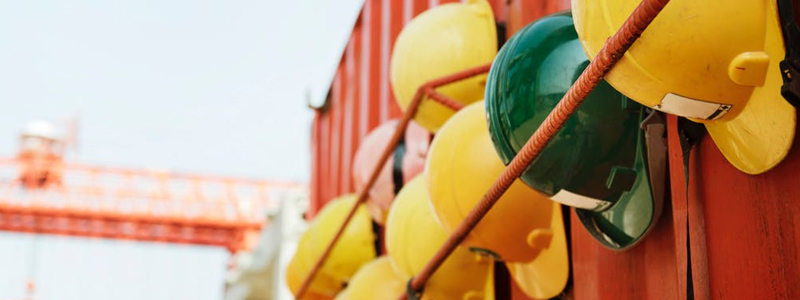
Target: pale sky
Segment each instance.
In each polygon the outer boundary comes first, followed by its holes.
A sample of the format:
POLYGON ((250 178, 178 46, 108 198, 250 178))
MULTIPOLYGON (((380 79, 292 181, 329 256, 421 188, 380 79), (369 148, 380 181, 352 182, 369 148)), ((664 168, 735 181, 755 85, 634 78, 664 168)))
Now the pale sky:
MULTIPOLYGON (((62 120, 77 114, 80 118, 78 153, 71 153, 68 159, 95 164, 305 181, 309 178, 309 138, 312 112, 305 105, 306 88, 320 95, 326 90, 363 0, 259 0, 135 0, 113 1, 91 0, 69 1, 58 0, 0 1, 0 156, 14 155, 17 136, 27 121, 35 119, 62 120)), ((22 297, 32 254, 36 253, 36 276, 40 300, 173 299, 201 300, 221 298, 228 253, 223 249, 56 237, 38 237, 37 252, 31 252, 32 239, 25 235, 0 233, 0 300, 22 297)))
POLYGON ((309 137, 312 113, 305 105, 305 87, 312 86, 318 94, 327 87, 361 4, 361 0, 226 1, 218 0, 128 0, 118 1, 86 0, 74 1, 39 0, 35 1, 0 1, 0 103, 3 107, 0 122, 0 154, 13 154, 17 135, 27 121, 38 118, 55 120, 80 114, 79 154, 73 157, 85 162, 162 168, 286 179, 307 180, 309 176, 309 137))

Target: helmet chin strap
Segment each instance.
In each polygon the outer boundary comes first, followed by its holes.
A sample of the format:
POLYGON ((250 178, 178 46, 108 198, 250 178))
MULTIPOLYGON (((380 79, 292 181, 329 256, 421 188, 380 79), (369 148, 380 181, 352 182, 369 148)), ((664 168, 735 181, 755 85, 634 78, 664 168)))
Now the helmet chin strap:
POLYGON ((658 219, 661 213, 666 192, 667 172, 667 157, 666 130, 666 120, 663 113, 658 111, 653 110, 641 123, 641 127, 644 131, 645 143, 647 159, 647 167, 654 204, 653 223, 658 219))
POLYGON ((397 195, 403 186, 404 182, 403 177, 403 160, 406 154, 405 135, 402 135, 397 145, 394 150, 393 155, 392 177, 394 186, 394 194, 397 195))
POLYGON ((372 221, 371 219, 371 227, 375 238, 373 242, 374 249, 377 257, 381 255, 383 247, 382 246, 384 243, 384 236, 382 228, 383 227, 379 224, 373 219, 372 221))
POLYGON ((685 224, 686 230, 686 284, 686 300, 694 300, 693 280, 691 258, 691 245, 690 236, 691 236, 688 211, 690 203, 689 199, 690 161, 692 150, 701 140, 706 133, 706 127, 702 124, 693 122, 684 118, 678 118, 678 128, 683 159, 685 192, 686 192, 686 208, 687 212, 685 224))
POLYGON ((497 48, 498 50, 502 48, 506 41, 507 28, 507 24, 504 22, 495 22, 497 37, 497 48))
POLYGON ((638 237, 630 236, 622 230, 616 228, 608 221, 592 217, 592 212, 576 208, 576 213, 591 235, 605 246, 617 250, 624 250, 637 244, 655 225, 661 213, 665 196, 667 175, 667 146, 665 141, 666 137, 666 120, 662 112, 654 110, 646 110, 646 115, 640 124, 643 131, 645 149, 643 154, 637 154, 637 160, 642 159, 646 160, 646 166, 653 203, 652 224, 638 237), (605 229, 601 230, 600 225, 604 225, 605 229), (644 155, 641 159, 638 155, 644 155))

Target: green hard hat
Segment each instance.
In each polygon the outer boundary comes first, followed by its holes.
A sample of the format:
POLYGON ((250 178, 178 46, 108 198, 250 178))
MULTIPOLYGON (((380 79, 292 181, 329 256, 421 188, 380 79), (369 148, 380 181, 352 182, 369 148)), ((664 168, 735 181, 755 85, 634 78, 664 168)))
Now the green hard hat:
MULTIPOLYGON (((627 249, 640 241, 657 220, 663 199, 666 159, 663 122, 643 122, 650 112, 637 103, 628 99, 602 80, 584 102, 550 141, 539 155, 526 169, 521 178, 526 184, 556 201, 576 208, 577 215, 587 230, 606 247, 617 250, 627 249)), ((487 115, 491 136, 496 150, 506 165, 510 162, 589 64, 576 33, 571 15, 567 12, 545 17, 527 26, 510 38, 498 54, 490 71, 485 94, 487 115)), ((649 120, 656 120, 659 116, 654 114, 649 120)))

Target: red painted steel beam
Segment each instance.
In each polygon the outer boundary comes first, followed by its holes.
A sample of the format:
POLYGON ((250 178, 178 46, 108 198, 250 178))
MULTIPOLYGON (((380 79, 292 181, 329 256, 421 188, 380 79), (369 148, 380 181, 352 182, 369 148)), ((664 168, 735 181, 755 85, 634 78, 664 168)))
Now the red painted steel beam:
POLYGON ((216 246, 224 247, 233 252, 243 249, 245 233, 258 231, 263 224, 254 223, 206 219, 195 219, 175 217, 163 217, 141 214, 129 214, 107 211, 93 211, 48 207, 23 206, 0 204, 0 230, 7 231, 76 236, 120 239, 127 240, 150 241, 185 244, 216 246))

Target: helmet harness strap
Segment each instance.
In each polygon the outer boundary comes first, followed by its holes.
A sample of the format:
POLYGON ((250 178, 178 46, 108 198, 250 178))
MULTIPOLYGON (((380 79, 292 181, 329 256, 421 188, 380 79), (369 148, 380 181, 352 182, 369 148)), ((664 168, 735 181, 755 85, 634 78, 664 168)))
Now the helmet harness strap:
POLYGON ((403 159, 406 153, 405 136, 406 135, 402 135, 397 145, 394 150, 393 155, 393 159, 392 176, 394 187, 394 194, 397 195, 403 186, 403 159))
POLYGON ((690 228, 688 211, 690 202, 689 199, 689 169, 690 159, 692 150, 695 145, 699 143, 706 131, 705 126, 700 123, 696 123, 684 118, 678 118, 678 125, 680 144, 683 156, 683 161, 686 196, 686 206, 687 210, 686 223, 686 253, 687 257, 686 268, 686 300, 694 300, 693 278, 692 274, 691 253, 690 228))
POLYGON ((794 8, 791 0, 777 0, 780 21, 785 47, 785 56, 784 60, 780 62, 780 69, 783 80, 783 84, 781 88, 781 95, 791 104, 796 107, 800 107, 800 48, 800 28, 795 21, 794 8))

